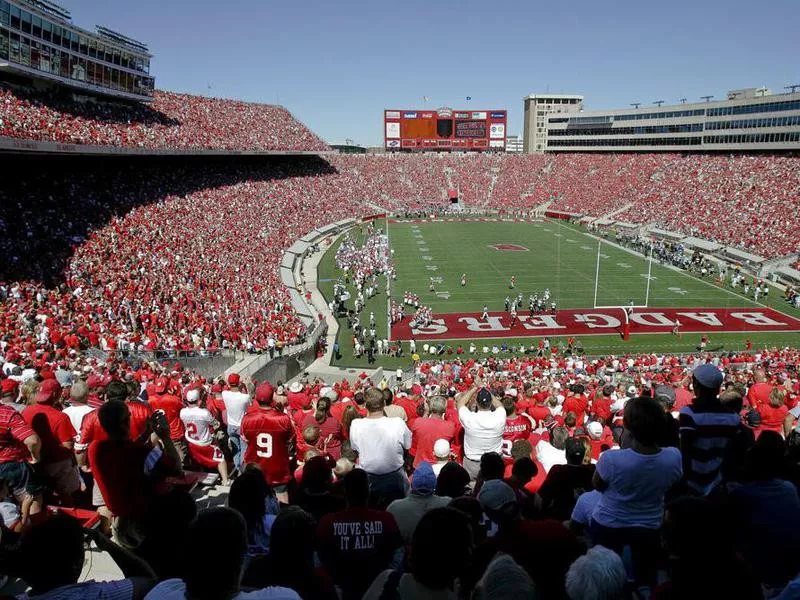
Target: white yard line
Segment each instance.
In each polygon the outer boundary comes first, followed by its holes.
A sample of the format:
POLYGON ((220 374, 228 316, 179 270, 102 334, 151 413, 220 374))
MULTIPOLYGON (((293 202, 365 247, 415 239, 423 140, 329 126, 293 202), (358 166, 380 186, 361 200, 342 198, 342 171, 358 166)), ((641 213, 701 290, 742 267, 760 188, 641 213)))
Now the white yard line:
MULTIPOLYGON (((657 263, 660 267, 669 269, 700 282, 719 291, 723 291, 741 300, 744 300, 752 304, 767 308, 789 317, 792 316, 773 307, 751 299, 744 295, 729 289, 726 287, 721 287, 672 265, 657 263)), ((584 231, 582 234, 638 257, 647 260, 646 256, 639 252, 607 240, 599 236, 584 231)), ((559 222, 560 226, 570 230, 569 228, 559 222)))

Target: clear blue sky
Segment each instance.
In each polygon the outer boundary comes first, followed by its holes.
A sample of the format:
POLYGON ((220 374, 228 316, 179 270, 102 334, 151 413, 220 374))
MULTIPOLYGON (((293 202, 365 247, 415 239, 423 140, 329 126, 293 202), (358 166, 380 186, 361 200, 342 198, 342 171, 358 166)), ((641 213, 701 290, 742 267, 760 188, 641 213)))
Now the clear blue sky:
POLYGON ((670 103, 684 97, 692 101, 710 93, 721 99, 728 89, 765 85, 777 92, 787 84, 800 83, 800 3, 796 0, 737 1, 706 0, 658 2, 638 1, 489 1, 275 0, 59 0, 72 11, 74 23, 91 29, 96 22, 148 43, 154 55, 152 66, 158 88, 283 105, 328 142, 341 143, 346 137, 368 146, 382 143, 382 109, 387 108, 424 108, 422 96, 431 97, 428 107, 509 109, 509 133, 522 133, 522 96, 546 91, 584 94, 587 109, 618 108, 637 101, 647 104, 662 99, 670 103))

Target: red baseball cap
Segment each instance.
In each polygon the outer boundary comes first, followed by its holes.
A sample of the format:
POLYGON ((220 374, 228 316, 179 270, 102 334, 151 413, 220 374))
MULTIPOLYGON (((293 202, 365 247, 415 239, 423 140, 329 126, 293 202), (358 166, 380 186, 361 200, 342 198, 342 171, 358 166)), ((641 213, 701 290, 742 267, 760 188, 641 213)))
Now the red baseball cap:
POLYGON ((237 373, 231 373, 228 377, 227 381, 229 385, 234 386, 238 386, 240 383, 240 375, 237 373))
POLYGON ((63 389, 56 379, 47 379, 42 382, 35 396, 36 403, 46 404, 51 403, 60 398, 63 389))
POLYGON ((269 382, 265 382, 256 387, 255 398, 257 403, 267 405, 271 404, 273 400, 274 390, 272 386, 269 382))
POLYGON ((19 387, 19 383, 15 380, 11 379, 4 379, 2 382, 2 394, 6 395, 7 394, 12 394, 16 395, 19 387))

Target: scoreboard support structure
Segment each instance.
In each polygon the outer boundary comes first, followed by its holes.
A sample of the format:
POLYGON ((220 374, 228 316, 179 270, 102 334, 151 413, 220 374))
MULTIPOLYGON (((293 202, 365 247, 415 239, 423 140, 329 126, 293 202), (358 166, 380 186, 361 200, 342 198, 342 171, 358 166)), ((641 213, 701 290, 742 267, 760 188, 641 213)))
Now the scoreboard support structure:
POLYGON ((455 110, 448 108, 440 108, 435 110, 404 110, 388 109, 384 111, 384 148, 391 151, 505 151, 506 143, 507 111, 503 109, 489 110, 455 110))

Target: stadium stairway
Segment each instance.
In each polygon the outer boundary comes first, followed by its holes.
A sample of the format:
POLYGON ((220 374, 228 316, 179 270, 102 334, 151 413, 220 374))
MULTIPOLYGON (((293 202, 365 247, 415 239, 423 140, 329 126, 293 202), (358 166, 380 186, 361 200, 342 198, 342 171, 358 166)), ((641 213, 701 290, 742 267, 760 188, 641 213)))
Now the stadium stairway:
POLYGON ((611 211, 599 217, 594 220, 612 220, 614 216, 618 214, 622 214, 630 208, 636 203, 630 202, 625 204, 625 205, 621 207, 611 211))
MULTIPOLYGON (((382 368, 374 370, 360 369, 343 369, 331 365, 333 354, 333 349, 339 330, 338 320, 331 314, 326 301, 317 284, 317 276, 319 263, 325 255, 325 252, 318 252, 303 260, 301 275, 304 288, 311 293, 311 303, 317 313, 322 315, 327 325, 326 344, 326 351, 324 355, 306 366, 305 370, 311 378, 318 377, 328 383, 340 382, 343 378, 354 379, 363 370, 371 378, 381 377, 382 368)), ((331 241, 332 247, 345 232, 345 230, 331 241)))

